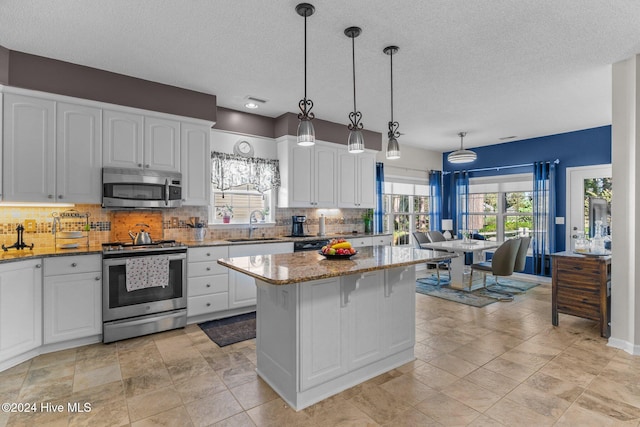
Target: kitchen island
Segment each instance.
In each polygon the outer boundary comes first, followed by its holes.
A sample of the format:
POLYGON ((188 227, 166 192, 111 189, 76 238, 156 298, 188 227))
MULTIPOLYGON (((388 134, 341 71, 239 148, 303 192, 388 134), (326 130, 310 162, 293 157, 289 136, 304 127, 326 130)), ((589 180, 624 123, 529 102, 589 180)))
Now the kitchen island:
POLYGON ((350 259, 327 259, 319 253, 306 252, 219 259, 220 264, 255 278, 257 289, 257 372, 293 409, 300 410, 339 392, 413 360, 415 339, 415 264, 432 263, 457 256, 450 253, 401 247, 372 246, 360 248, 358 253, 350 259))

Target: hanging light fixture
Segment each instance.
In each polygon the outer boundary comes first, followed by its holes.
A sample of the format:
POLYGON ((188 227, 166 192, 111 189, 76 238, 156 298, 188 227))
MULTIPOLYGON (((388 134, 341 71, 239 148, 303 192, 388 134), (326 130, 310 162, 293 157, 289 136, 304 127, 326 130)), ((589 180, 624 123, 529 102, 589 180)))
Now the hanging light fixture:
POLYGON ((302 112, 297 115, 300 120, 297 131, 297 144, 303 146, 310 146, 315 144, 315 131, 312 122, 315 116, 311 111, 313 104, 312 100, 307 98, 307 17, 311 16, 315 10, 314 6, 308 3, 301 3, 296 6, 295 10, 299 15, 304 17, 304 98, 299 101, 299 108, 302 112))
POLYGON ((478 155, 473 151, 469 150, 465 150, 463 147, 463 139, 466 135, 466 132, 459 132, 458 134, 461 139, 460 145, 460 149, 450 153, 446 159, 451 163, 457 164, 462 163, 467 163, 475 161, 478 155))
POLYGON ((397 139, 401 136, 398 131, 399 123, 393 119, 393 54, 397 53, 400 48, 396 46, 388 46, 382 51, 386 54, 390 56, 391 82, 391 119, 388 123, 388 143, 386 153, 386 159, 400 159, 400 148, 397 139))
POLYGON ((353 111, 349 113, 350 124, 347 126, 350 131, 347 144, 348 152, 353 153, 360 153, 364 151, 364 138, 362 133, 363 125, 360 121, 362 117, 361 112, 357 111, 356 104, 356 94, 355 71, 355 38, 361 34, 361 28, 357 27, 350 27, 344 30, 344 34, 348 37, 352 39, 352 53, 353 75, 353 86, 354 102, 353 111))

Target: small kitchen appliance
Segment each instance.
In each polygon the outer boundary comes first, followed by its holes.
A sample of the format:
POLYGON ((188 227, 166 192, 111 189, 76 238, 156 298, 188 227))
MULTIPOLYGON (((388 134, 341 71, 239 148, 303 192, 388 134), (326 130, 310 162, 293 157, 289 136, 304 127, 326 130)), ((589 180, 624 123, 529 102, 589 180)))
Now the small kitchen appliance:
POLYGON ((305 236, 304 227, 304 225, 306 221, 306 216, 302 215, 296 215, 292 216, 292 225, 291 236, 294 237, 300 237, 305 236))
POLYGON ((104 167, 102 177, 103 190, 102 199, 102 206, 106 208, 169 208, 180 207, 182 202, 182 174, 177 172, 161 171, 155 171, 147 169, 137 169, 104 167))

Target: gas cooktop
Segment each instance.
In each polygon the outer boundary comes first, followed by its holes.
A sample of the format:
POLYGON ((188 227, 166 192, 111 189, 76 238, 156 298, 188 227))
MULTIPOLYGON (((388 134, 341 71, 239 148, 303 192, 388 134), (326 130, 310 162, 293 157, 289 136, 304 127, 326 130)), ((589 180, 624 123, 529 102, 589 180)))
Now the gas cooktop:
POLYGON ((150 251, 162 251, 180 249, 186 250, 187 246, 180 242, 176 242, 175 240, 161 240, 146 244, 137 245, 130 242, 115 242, 103 243, 102 246, 103 253, 127 252, 150 251))

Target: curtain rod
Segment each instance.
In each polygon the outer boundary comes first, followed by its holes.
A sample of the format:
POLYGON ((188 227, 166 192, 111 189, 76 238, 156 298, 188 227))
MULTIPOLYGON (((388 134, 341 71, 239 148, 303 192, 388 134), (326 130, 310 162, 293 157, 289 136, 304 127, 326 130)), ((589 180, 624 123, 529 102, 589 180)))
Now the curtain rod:
MULTIPOLYGON (((466 170, 466 172, 470 172, 489 171, 493 170, 498 171, 502 169, 506 169, 526 167, 535 165, 532 163, 527 163, 525 164, 511 165, 483 168, 479 168, 466 170)), ((456 170, 457 171, 444 171, 442 175, 450 174, 454 172, 460 172, 456 170)), ((559 159, 556 159, 552 162, 548 161, 547 163, 559 164, 559 159)))

